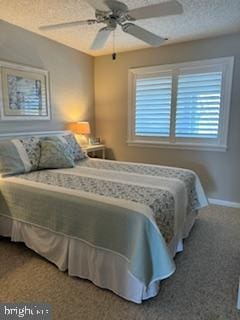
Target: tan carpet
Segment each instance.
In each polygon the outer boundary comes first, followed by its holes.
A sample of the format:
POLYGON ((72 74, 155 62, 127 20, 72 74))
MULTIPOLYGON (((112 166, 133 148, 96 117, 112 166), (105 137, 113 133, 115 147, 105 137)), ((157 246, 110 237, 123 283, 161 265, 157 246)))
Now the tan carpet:
POLYGON ((145 302, 140 306, 126 301, 106 290, 99 289, 88 281, 70 277, 65 273, 60 272, 57 268, 21 244, 12 243, 5 239, 0 239, 0 302, 46 302, 52 304, 54 312, 54 319, 76 320, 80 319, 84 320, 97 319, 105 320, 109 319, 114 320, 126 319, 133 320, 233 320, 240 319, 240 312, 235 309, 236 304, 237 284, 240 273, 240 210, 214 206, 203 209, 189 237, 185 242, 185 251, 176 257, 177 270, 173 276, 162 282, 162 287, 159 295, 155 298, 145 302))

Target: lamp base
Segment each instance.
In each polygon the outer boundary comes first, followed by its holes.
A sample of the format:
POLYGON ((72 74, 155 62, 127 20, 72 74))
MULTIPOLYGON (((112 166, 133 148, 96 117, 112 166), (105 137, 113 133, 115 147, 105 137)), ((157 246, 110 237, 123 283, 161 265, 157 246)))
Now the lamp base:
POLYGON ((80 145, 82 148, 83 146, 83 148, 88 146, 89 145, 89 141, 88 137, 87 137, 84 135, 80 134, 76 134, 75 136, 77 141, 80 145))

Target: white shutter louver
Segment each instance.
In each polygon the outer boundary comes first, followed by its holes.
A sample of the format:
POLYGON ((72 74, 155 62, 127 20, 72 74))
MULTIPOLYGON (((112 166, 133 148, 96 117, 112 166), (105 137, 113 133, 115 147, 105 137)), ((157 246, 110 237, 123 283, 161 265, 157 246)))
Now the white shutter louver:
POLYGON ((176 116, 175 137, 193 138, 209 138, 215 139, 218 137, 219 129, 219 122, 221 99, 222 72, 208 72, 210 73, 189 74, 179 75, 178 82, 177 107, 176 116))
POLYGON ((172 77, 168 76, 159 76, 143 78, 136 79, 135 116, 135 136, 149 136, 168 137, 170 133, 171 104, 172 77))

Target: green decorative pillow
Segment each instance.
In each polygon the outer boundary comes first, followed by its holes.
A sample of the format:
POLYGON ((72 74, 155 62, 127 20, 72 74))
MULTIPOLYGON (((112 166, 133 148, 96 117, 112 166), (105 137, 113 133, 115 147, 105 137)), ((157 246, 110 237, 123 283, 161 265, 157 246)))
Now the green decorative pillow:
POLYGON ((72 159, 72 160, 76 160, 74 159, 74 155, 72 151, 72 148, 66 140, 66 139, 62 138, 64 137, 60 135, 56 136, 46 136, 41 138, 41 140, 47 140, 56 142, 60 142, 59 141, 63 143, 64 144, 66 149, 67 149, 66 152, 68 152, 72 159))
POLYGON ((60 139, 44 139, 40 140, 41 152, 39 164, 38 168, 41 169, 48 169, 69 168, 74 167, 74 161, 70 152, 68 145, 63 143, 60 139))

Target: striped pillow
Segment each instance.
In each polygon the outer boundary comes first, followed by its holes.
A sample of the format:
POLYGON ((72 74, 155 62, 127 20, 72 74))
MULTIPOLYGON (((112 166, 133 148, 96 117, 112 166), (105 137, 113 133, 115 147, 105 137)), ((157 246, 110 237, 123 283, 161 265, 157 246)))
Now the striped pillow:
POLYGON ((9 140, 0 142, 0 175, 3 176, 18 174, 27 172, 31 171, 32 167, 27 153, 23 145, 18 138, 13 140, 9 140))

